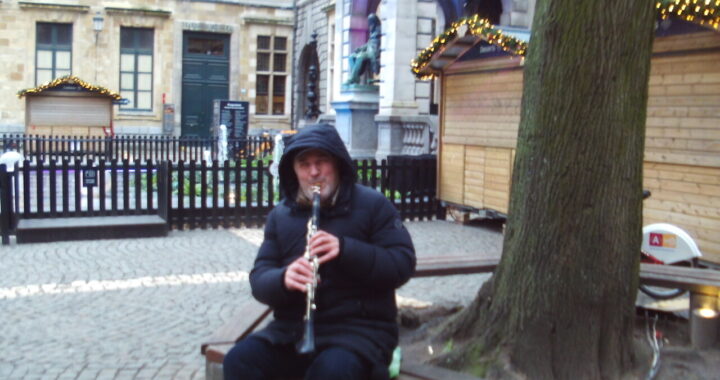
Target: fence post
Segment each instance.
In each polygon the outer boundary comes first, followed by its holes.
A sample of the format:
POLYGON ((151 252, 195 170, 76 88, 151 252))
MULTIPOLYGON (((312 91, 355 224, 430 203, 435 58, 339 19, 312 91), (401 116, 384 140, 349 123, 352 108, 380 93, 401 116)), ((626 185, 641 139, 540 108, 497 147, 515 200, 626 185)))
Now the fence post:
POLYGON ((170 170, 168 161, 163 161, 159 166, 157 174, 158 176, 157 180, 158 188, 158 215, 170 225, 170 187, 169 174, 170 170))
POLYGON ((9 237, 12 219, 12 188, 10 179, 10 175, 7 170, 7 166, 4 164, 0 164, 0 232, 3 245, 8 245, 10 241, 9 237))

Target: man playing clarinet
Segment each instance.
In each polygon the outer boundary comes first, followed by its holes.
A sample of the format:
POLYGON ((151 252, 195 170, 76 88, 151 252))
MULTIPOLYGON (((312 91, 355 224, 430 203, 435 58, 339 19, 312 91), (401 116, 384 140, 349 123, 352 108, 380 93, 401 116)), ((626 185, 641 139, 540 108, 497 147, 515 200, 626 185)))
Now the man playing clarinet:
POLYGON ((286 378, 324 379, 389 379, 388 369, 394 349, 398 343, 397 309, 394 290, 407 282, 414 272, 416 260, 412 241, 393 205, 379 192, 355 183, 356 172, 346 147, 333 126, 320 124, 306 127, 290 138, 279 164, 280 190, 283 199, 269 214, 265 225, 264 236, 250 276, 252 294, 256 299, 272 308, 274 318, 267 327, 238 342, 227 354, 223 363, 225 379, 263 379, 286 378), (298 353, 298 347, 306 342, 307 286, 317 280, 314 296, 315 308, 311 318, 313 347, 309 353, 298 353), (319 186, 319 212, 316 231, 307 239, 313 207, 313 186, 319 186), (306 249, 310 257, 316 257, 320 267, 315 278, 312 264, 305 255, 306 249))

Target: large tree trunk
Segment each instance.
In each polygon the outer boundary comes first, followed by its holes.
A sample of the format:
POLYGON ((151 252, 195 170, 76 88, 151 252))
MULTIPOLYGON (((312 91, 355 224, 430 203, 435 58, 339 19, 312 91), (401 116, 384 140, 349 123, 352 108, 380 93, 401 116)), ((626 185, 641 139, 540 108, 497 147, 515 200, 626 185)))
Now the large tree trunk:
POLYGON ((633 343, 634 302, 637 292, 642 215, 642 168, 648 84, 654 20, 654 2, 647 0, 539 0, 525 68, 523 101, 510 204, 502 261, 491 284, 486 284, 475 301, 452 325, 455 337, 475 335, 474 343, 458 356, 460 367, 489 369, 485 376, 507 376, 511 373, 535 379, 616 379, 630 375, 638 360, 633 343))

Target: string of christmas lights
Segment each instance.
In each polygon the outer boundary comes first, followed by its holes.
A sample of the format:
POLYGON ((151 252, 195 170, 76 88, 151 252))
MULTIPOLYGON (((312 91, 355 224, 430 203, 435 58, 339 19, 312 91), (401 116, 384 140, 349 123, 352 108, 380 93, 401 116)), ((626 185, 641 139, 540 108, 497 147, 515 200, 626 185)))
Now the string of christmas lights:
POLYGON ((501 30, 492 25, 488 20, 475 15, 474 17, 460 19, 452 24, 447 30, 436 37, 429 46, 420 52, 417 58, 411 61, 411 67, 413 72, 422 79, 431 79, 435 75, 420 75, 420 71, 428 64, 435 53, 446 45, 450 41, 457 37, 459 29, 467 25, 467 33, 481 37, 491 44, 499 46, 505 51, 509 52, 516 55, 524 56, 527 49, 527 43, 508 35, 504 35, 501 30))
POLYGON ((670 16, 678 17, 687 21, 702 25, 706 25, 715 29, 720 29, 720 0, 658 0, 656 3, 656 9, 664 20, 670 16))
MULTIPOLYGON (((501 46, 504 50, 516 55, 524 56, 527 49, 527 43, 502 34, 502 30, 496 28, 486 19, 482 19, 477 15, 470 18, 463 18, 454 23, 444 32, 436 37, 429 46, 420 52, 416 58, 411 61, 411 68, 414 74, 421 80, 433 79, 435 74, 420 74, 421 70, 427 66, 435 53, 445 47, 447 43, 457 37, 459 29, 464 25, 468 25, 468 33, 481 37, 489 43, 501 46)), ((663 20, 671 16, 678 17, 687 21, 717 29, 720 29, 720 0, 657 0, 656 9, 663 20)))
POLYGON ((121 100, 121 95, 108 89, 107 88, 90 84, 75 76, 69 75, 61 77, 57 78, 52 81, 36 87, 19 91, 17 95, 20 98, 26 95, 30 95, 39 93, 51 88, 54 88, 63 84, 76 84, 86 90, 111 97, 115 100, 121 100))

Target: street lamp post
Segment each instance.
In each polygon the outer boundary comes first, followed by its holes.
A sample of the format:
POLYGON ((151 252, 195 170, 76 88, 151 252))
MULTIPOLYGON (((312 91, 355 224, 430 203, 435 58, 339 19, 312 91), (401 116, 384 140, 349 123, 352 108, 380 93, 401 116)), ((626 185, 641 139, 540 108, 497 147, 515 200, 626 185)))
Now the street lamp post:
POLYGON ((104 19, 101 15, 99 10, 93 18, 93 29, 95 33, 95 44, 97 45, 99 33, 102 31, 104 24, 104 19))
POLYGON ((97 84, 97 76, 98 72, 97 63, 98 54, 97 49, 99 33, 102 31, 104 24, 104 19, 98 10, 93 18, 93 29, 95 33, 95 72, 95 81, 97 84))

